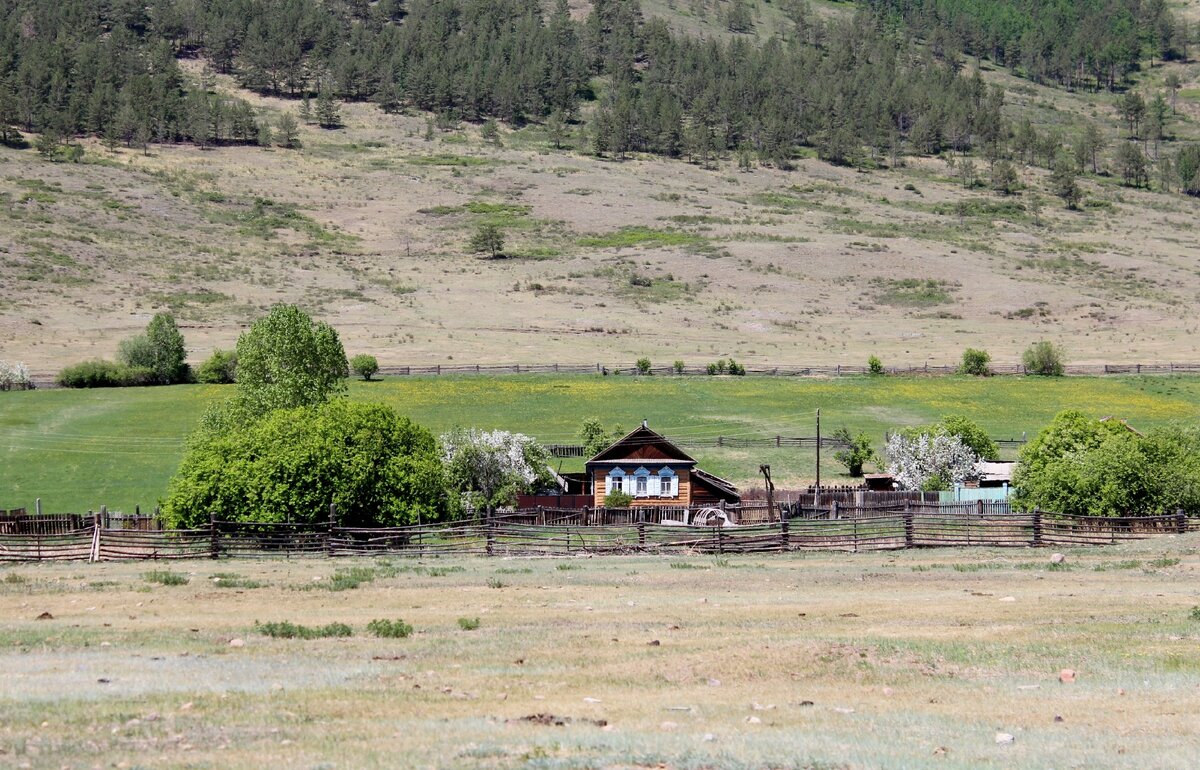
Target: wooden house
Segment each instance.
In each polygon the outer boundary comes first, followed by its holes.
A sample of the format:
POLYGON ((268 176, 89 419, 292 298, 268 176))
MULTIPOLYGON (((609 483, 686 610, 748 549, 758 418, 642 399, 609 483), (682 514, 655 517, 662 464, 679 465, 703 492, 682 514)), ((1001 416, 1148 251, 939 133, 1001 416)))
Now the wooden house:
POLYGON ((664 437, 651 430, 644 421, 641 426, 588 460, 585 467, 592 489, 595 507, 604 507, 608 492, 621 490, 633 497, 633 506, 669 506, 692 507, 717 506, 723 503, 738 503, 741 496, 732 484, 698 468, 695 460, 664 437))

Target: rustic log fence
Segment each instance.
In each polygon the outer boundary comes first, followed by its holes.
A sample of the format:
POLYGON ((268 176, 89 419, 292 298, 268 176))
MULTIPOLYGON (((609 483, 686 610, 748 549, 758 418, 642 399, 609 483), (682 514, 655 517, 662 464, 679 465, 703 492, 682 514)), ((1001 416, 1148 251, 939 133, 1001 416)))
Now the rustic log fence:
POLYGON ((1107 545, 1159 535, 1200 531, 1200 520, 1187 518, 1182 511, 1166 516, 1111 518, 1062 515, 1042 512, 1010 512, 1004 504, 913 504, 822 510, 823 518, 800 515, 767 522, 766 508, 734 513, 743 523, 722 526, 664 525, 665 513, 639 509, 597 512, 551 510, 521 511, 482 521, 465 521, 393 528, 339 527, 333 518, 318 524, 251 523, 224 521, 213 517, 207 527, 187 530, 143 530, 106 527, 99 514, 82 520, 78 528, 54 532, 0 533, 0 562, 323 557, 386 555, 424 557, 468 555, 505 556, 573 556, 587 554, 740 554, 827 550, 852 552, 914 548, 961 547, 1065 547, 1107 545))
MULTIPOLYGON (((711 376, 707 363, 679 368, 672 366, 652 366, 648 371, 640 372, 636 363, 593 363, 514 364, 386 365, 380 368, 379 375, 406 376, 535 374, 602 374, 642 376, 711 376)), ((1065 365, 1064 373, 1068 375, 1170 374, 1200 374, 1200 363, 1162 363, 1122 363, 1065 365)), ((826 377, 857 376, 872 374, 866 365, 809 365, 764 363, 766 364, 744 364, 745 376, 826 377)), ((884 373, 891 375, 921 375, 942 376, 958 374, 959 364, 926 365, 901 365, 884 367, 884 373)), ((990 365, 990 372, 996 376, 1021 376, 1030 373, 1022 363, 990 365)))
MULTIPOLYGON (((639 373, 636 363, 515 364, 385 365, 377 372, 381 376, 501 375, 512 374, 588 374, 646 376, 639 373)), ((1071 376, 1200 374, 1200 363, 1130 363, 1072 364, 1064 366, 1064 374, 1071 376)), ((745 376, 814 377, 864 376, 871 373, 867 365, 833 365, 771 364, 744 364, 745 376)), ((884 374, 898 376, 945 376, 958 374, 958 364, 928 365, 892 365, 884 368, 884 374)), ((652 367, 646 374, 660 376, 708 376, 712 374, 705 363, 698 365, 685 365, 681 370, 669 365, 652 367)), ((56 373, 40 372, 31 375, 25 388, 59 388, 56 373)), ((1022 376, 1030 374, 1023 364, 994 364, 989 367, 993 376, 1022 376)))

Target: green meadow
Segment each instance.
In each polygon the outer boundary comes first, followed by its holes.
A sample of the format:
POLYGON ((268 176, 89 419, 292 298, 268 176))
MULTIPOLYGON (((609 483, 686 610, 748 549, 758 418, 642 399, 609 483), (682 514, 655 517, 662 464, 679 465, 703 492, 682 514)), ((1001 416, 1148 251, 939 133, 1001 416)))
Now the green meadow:
MULTIPOLYGON (((960 413, 979 421, 995 438, 1031 436, 1060 410, 1076 407, 1091 415, 1120 417, 1140 429, 1196 418, 1200 404, 1200 378, 1178 377, 1039 378, 866 378, 822 379, 514 375, 497 377, 395 378, 373 383, 351 382, 351 398, 384 402, 438 433, 458 425, 525 432, 547 443, 574 443, 581 421, 596 416, 607 426, 630 430, 643 420, 671 438, 714 443, 717 437, 813 436, 819 407, 824 435, 842 426, 868 432, 880 449, 885 430, 932 421, 945 414, 960 413)), ((193 386, 79 391, 63 390, 0 393, 0 508, 29 507, 40 497, 46 512, 85 511, 106 505, 113 510, 151 509, 163 494, 185 448, 186 438, 207 406, 233 393, 229 386, 193 386)), ((689 450, 705 468, 747 487, 757 483, 759 464, 770 463, 777 485, 794 487, 813 480, 816 455, 812 450, 711 448, 689 450)), ((828 450, 822 454, 822 483, 845 482, 828 450)), ((562 470, 579 469, 581 460, 566 460, 562 470)))

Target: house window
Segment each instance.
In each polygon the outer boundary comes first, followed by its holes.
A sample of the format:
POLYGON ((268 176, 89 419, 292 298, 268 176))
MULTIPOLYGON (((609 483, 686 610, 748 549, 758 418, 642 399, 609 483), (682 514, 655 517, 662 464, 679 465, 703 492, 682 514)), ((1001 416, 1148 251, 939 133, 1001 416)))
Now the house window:
POLYGON ((624 481, 625 473, 619 468, 614 468, 607 477, 607 484, 606 493, 619 492, 624 491, 624 481))
POLYGON ((634 474, 635 479, 633 493, 635 497, 646 497, 650 495, 650 474, 648 470, 644 468, 638 468, 634 474))
POLYGON ((657 495, 661 497, 674 497, 678 496, 678 477, 670 468, 664 467, 659 472, 657 477, 658 487, 657 495))

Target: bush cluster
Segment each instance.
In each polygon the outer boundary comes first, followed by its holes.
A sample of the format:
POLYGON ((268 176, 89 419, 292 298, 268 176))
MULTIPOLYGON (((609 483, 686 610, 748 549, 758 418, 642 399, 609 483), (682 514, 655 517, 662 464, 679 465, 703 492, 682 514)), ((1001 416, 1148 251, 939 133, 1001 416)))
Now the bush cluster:
POLYGON ((72 388, 94 388, 140 386, 155 384, 154 371, 146 367, 131 366, 111 361, 96 359, 66 367, 59 374, 56 382, 63 387, 72 388))
POLYGON ((744 376, 746 372, 744 366, 736 362, 733 358, 727 359, 721 359, 707 365, 706 370, 709 375, 723 375, 744 376))

